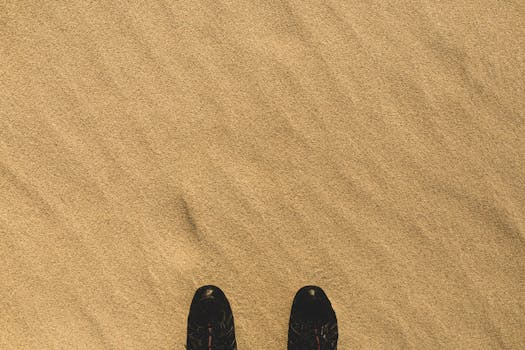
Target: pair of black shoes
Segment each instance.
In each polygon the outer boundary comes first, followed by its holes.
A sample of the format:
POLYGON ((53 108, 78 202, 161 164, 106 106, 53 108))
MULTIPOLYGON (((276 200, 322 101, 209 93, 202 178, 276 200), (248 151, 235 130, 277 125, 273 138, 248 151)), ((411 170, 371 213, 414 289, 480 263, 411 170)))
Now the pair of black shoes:
MULTIPOLYGON (((337 350, 338 331, 336 315, 326 294, 319 286, 305 286, 298 291, 294 299, 289 322, 288 341, 288 350, 337 350)), ((198 288, 193 298, 188 318, 187 341, 186 350, 237 350, 235 335, 233 314, 229 302, 221 289, 215 286, 209 285, 198 288)))

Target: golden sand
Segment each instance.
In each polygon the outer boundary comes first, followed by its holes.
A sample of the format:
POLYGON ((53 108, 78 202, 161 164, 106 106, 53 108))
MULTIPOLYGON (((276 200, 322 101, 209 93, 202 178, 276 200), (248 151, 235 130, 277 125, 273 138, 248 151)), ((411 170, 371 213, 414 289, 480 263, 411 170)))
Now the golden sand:
POLYGON ((184 349, 188 308, 196 287, 212 283, 224 289, 234 311, 239 349, 285 349, 290 306, 295 292, 305 284, 321 285, 331 299, 339 320, 339 349, 525 349, 525 8, 522 1, 210 1, 4 1, 0 7, 0 349, 184 349))

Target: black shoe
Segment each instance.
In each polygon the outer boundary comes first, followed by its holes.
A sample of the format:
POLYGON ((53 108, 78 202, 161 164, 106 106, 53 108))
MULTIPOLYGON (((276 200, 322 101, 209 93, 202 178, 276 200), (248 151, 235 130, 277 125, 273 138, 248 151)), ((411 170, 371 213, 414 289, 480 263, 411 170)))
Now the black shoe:
POLYGON ((200 287, 196 292, 191 303, 188 319, 187 338, 186 350, 236 350, 236 342, 234 328, 234 322, 231 307, 225 295, 221 289, 215 286, 209 285, 200 287))
POLYGON ((298 291, 294 299, 289 322, 288 343, 288 350, 337 350, 338 329, 336 315, 327 296, 321 288, 316 286, 305 286, 298 291))

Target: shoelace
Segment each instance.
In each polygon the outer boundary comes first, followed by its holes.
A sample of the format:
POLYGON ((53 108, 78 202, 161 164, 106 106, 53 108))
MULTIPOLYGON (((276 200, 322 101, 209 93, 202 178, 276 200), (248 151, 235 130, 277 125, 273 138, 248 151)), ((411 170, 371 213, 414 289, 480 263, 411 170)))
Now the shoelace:
POLYGON ((213 325, 209 324, 205 327, 196 325, 191 326, 188 331, 188 343, 185 348, 188 350, 236 350, 236 343, 234 333, 234 328, 225 324, 213 325))
POLYGON ((314 332, 317 346, 317 350, 320 350, 321 346, 320 344, 320 340, 318 332, 318 329, 316 328, 314 328, 314 332))
POLYGON ((292 333, 291 345, 295 347, 298 350, 306 347, 313 350, 336 350, 337 332, 337 324, 326 324, 321 326, 313 325, 307 325, 295 323, 290 326, 292 333))

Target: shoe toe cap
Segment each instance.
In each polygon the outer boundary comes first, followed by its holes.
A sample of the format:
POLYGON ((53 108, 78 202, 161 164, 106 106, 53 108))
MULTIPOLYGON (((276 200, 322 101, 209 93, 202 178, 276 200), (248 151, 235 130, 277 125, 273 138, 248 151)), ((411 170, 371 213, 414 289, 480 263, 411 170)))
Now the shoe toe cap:
POLYGON ((296 317, 308 322, 323 322, 335 319, 335 313, 327 296, 323 289, 317 286, 305 286, 298 291, 294 299, 292 310, 292 314, 296 317))
POLYGON ((195 292, 190 309, 189 319, 191 322, 202 323, 215 323, 224 321, 231 313, 230 305, 223 291, 218 287, 211 285, 207 285, 201 287, 195 292))
POLYGON ((328 299, 323 289, 317 286, 305 286, 300 289, 297 293, 295 299, 296 302, 312 302, 316 301, 324 303, 328 302, 328 299))
POLYGON ((226 299, 225 296, 224 292, 218 287, 213 285, 206 285, 197 289, 194 296, 193 300, 196 301, 209 300, 213 300, 222 301, 226 299))

